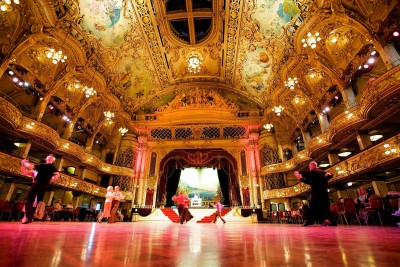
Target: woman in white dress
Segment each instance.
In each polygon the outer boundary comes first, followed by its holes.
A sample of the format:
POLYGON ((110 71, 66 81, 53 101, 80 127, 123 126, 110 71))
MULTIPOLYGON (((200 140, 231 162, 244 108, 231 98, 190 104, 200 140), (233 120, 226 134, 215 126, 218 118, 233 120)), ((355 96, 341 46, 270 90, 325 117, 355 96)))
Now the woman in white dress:
POLYGON ((110 216, 111 209, 113 198, 114 200, 114 195, 113 191, 114 191, 112 186, 108 186, 107 189, 106 199, 105 202, 104 207, 104 211, 102 215, 98 218, 98 222, 101 223, 101 221, 104 217, 109 218, 110 216))

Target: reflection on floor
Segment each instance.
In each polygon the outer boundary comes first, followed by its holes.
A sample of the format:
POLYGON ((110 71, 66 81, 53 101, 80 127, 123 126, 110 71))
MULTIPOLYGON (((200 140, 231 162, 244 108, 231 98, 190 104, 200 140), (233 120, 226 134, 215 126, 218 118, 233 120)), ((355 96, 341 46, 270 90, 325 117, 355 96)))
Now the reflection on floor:
POLYGON ((217 224, 190 224, 184 225, 168 223, 151 223, 147 222, 106 224, 74 222, 36 222, 25 225, 18 223, 0 223, 0 266, 120 266, 124 265, 139 266, 203 266, 398 266, 400 255, 400 229, 395 227, 357 226, 324 227, 318 226, 303 227, 298 225, 258 224, 223 224, 219 220, 217 224))

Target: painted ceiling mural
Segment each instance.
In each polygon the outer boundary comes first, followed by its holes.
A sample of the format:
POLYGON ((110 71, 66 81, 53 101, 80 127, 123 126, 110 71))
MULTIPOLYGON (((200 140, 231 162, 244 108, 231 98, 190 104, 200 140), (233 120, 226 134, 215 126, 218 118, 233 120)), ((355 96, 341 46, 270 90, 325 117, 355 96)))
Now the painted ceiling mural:
POLYGON ((93 33, 98 38, 102 40, 103 44, 107 47, 113 47, 120 46, 124 41, 125 34, 131 27, 130 23, 124 17, 122 13, 123 11, 123 0, 85 0, 80 2, 80 12, 84 19, 81 25, 83 28, 93 33))
POLYGON ((300 10, 294 0, 258 0, 254 6, 249 5, 248 12, 244 15, 249 17, 247 25, 256 25, 257 32, 249 38, 242 38, 239 51, 239 58, 243 59, 238 62, 237 80, 236 84, 243 90, 245 90, 252 95, 259 97, 268 97, 271 92, 271 88, 267 88, 270 82, 277 74, 279 64, 283 56, 282 49, 286 47, 285 38, 285 27, 300 14, 300 10), (276 49, 279 45, 280 49, 276 49))
MULTIPOLYGON (((83 19, 81 25, 90 38, 94 39, 103 47, 99 56, 110 73, 113 73, 113 80, 115 94, 122 100, 122 108, 132 116, 136 113, 154 111, 159 106, 165 105, 179 93, 174 87, 189 88, 197 81, 222 82, 223 87, 230 87, 232 90, 218 90, 224 97, 231 100, 237 100, 237 104, 243 109, 260 108, 271 93, 271 82, 277 74, 279 63, 282 59, 286 41, 285 28, 301 13, 298 4, 304 0, 269 0, 247 1, 243 2, 242 17, 237 36, 243 35, 238 46, 236 59, 233 84, 226 79, 224 71, 210 71, 221 65, 220 60, 225 45, 232 45, 226 40, 220 44, 222 35, 214 40, 212 44, 194 46, 190 48, 181 48, 170 39, 165 37, 163 29, 158 23, 162 22, 161 14, 151 11, 154 7, 161 4, 150 1, 134 0, 80 0, 79 5, 80 12, 79 17, 83 19), (203 71, 196 75, 187 74, 185 56, 188 51, 200 51, 204 58, 212 59, 203 61, 203 71), (242 33, 247 25, 251 25, 257 30, 253 32, 254 38, 247 39, 246 33, 242 33), (243 95, 247 93, 248 97, 243 100, 243 95), (162 29, 156 31, 158 26, 162 29), (181 70, 178 74, 175 70, 181 70)), ((225 6, 226 10, 234 11, 234 6, 225 6)), ((227 1, 225 5, 234 5, 236 1, 227 1)), ((226 19, 232 16, 226 17, 222 11, 219 16, 226 19)), ((228 24, 219 23, 220 27, 224 25, 229 28, 228 24)), ((221 27, 218 32, 223 33, 221 27)))
POLYGON ((256 10, 252 18, 260 23, 260 31, 264 36, 268 36, 273 35, 278 36, 283 33, 283 28, 291 19, 295 17, 299 14, 300 10, 294 0, 258 0, 256 10))

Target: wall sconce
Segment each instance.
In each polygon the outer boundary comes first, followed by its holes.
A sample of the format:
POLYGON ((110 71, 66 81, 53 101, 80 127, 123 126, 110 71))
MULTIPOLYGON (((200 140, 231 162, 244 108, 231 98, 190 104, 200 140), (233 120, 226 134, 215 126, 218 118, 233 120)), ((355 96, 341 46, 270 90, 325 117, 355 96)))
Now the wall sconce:
POLYGON ((392 148, 389 144, 385 143, 387 144, 384 144, 385 152, 386 155, 390 155, 392 153, 396 153, 397 151, 397 149, 396 148, 392 148))
POLYGON ((26 124, 26 127, 30 129, 34 129, 33 128, 35 124, 34 122, 29 122, 31 123, 26 124))

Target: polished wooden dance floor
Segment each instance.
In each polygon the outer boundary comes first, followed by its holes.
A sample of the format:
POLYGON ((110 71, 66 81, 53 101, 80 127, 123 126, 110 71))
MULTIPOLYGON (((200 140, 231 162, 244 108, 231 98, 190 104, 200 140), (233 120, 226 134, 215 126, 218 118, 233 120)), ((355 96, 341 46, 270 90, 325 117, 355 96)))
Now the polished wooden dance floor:
POLYGON ((0 223, 0 266, 121 266, 125 265, 136 266, 208 266, 353 266, 400 266, 400 228, 394 227, 362 226, 344 226, 332 227, 267 224, 228 224, 191 224, 183 225, 161 222, 163 223, 118 223, 114 224, 81 222, 36 222, 26 225, 16 223, 0 223))

